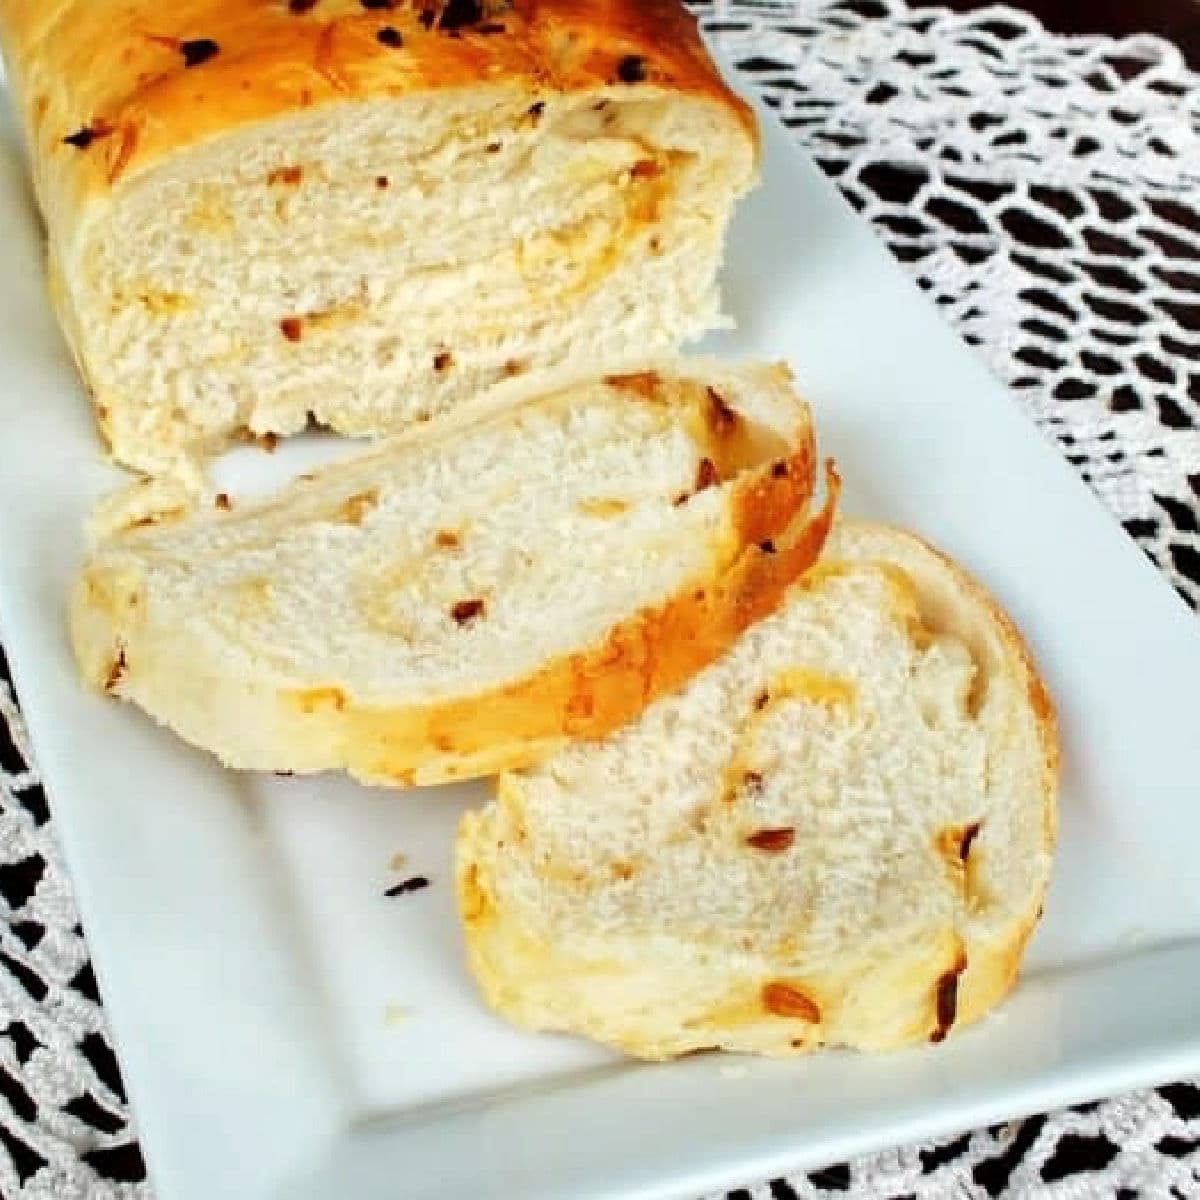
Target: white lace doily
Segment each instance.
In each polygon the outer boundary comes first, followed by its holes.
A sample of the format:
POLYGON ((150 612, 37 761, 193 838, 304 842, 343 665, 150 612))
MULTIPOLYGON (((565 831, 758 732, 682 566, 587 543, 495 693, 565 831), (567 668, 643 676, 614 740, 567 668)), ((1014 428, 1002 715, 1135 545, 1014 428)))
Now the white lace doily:
MULTIPOLYGON (((1172 47, 1153 39, 1062 38, 1013 10, 997 7, 964 16, 889 0, 730 0, 696 5, 710 31, 938 304, 1193 606, 1200 605, 1200 82, 1172 47)), ((55 833, 0 656, 0 1196, 64 1200, 151 1200, 55 833)), ((795 1197, 899 1198, 1200 1196, 1200 1082, 1196 1080, 888 1153, 732 1193, 733 1200, 791 1200, 795 1197)))

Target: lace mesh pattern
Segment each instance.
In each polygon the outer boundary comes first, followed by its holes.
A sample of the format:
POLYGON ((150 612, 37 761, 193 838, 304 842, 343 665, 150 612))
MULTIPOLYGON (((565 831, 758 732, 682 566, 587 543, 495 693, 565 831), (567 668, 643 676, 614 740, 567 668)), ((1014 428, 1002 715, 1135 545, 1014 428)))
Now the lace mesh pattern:
POLYGON ((1053 37, 1031 17, 1004 7, 961 16, 884 0, 792 4, 733 2, 702 7, 712 36, 933 298, 965 340, 971 343, 1194 607, 1200 604, 1200 234, 1200 87, 1174 47, 1154 38, 1053 37))

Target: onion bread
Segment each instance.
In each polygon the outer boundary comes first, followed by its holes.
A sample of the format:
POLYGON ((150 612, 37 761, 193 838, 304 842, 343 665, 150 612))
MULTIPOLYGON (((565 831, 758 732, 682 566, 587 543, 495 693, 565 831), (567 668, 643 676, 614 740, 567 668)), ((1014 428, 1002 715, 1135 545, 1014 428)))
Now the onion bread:
POLYGON ((626 355, 664 353, 720 322, 715 278, 730 210, 756 176, 757 134, 750 110, 724 85, 680 0, 428 0, 177 0, 0 0, 0 34, 50 242, 52 293, 115 459, 152 474, 191 467, 237 432, 288 434, 314 419, 351 436, 384 433, 451 408, 510 375, 569 363, 579 369, 626 355))
POLYGON ((1056 730, 1050 702, 1016 630, 981 588, 949 561, 907 532, 848 522, 835 528, 819 564, 795 585, 785 603, 679 693, 659 700, 636 723, 597 743, 573 745, 530 771, 504 774, 489 808, 463 818, 457 848, 458 894, 470 965, 489 1004, 522 1027, 582 1033, 640 1057, 657 1059, 712 1047, 787 1056, 827 1045, 879 1050, 942 1037, 993 1007, 1011 988, 1046 889, 1055 834, 1056 730))
POLYGON ((725 367, 696 360, 569 385, 429 424, 369 454, 333 465, 263 502, 155 522, 150 516, 96 548, 73 593, 70 628, 81 671, 90 685, 134 702, 186 739, 236 767, 304 772, 343 767, 364 780, 399 785, 434 783, 534 762, 570 739, 601 736, 636 716, 656 697, 677 687, 777 605, 787 586, 815 561, 832 520, 837 477, 820 512, 810 508, 816 471, 810 418, 781 367, 725 367))

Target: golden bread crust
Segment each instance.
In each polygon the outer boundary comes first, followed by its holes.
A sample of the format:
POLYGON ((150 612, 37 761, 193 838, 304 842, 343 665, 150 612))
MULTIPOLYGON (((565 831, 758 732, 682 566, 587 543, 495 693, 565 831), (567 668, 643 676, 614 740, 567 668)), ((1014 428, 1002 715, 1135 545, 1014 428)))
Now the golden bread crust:
POLYGON ((152 0, 0 0, 0 36, 30 142, 37 188, 52 231, 62 238, 87 199, 108 194, 117 184, 205 140, 255 122, 331 103, 486 85, 526 92, 531 102, 556 93, 633 88, 695 95, 734 113, 752 139, 757 137, 751 110, 726 86, 700 40, 694 18, 675 0, 516 0, 510 7, 472 3, 364 5, 358 0, 184 0, 167 6, 152 0))
MULTIPOLYGON (((1046 855, 1053 855, 1056 847, 1058 823, 1056 798, 1058 789, 1061 756, 1058 720, 1053 700, 1025 639, 1009 615, 975 578, 947 555, 923 539, 906 531, 892 530, 909 538, 936 559, 968 600, 991 619, 1009 654, 1009 668, 1018 676, 1036 723, 1042 759, 1042 821, 1043 847, 1046 855)), ((1006 938, 984 950, 976 948, 964 970, 956 994, 956 1026, 973 1023, 997 1005, 1015 986, 1026 947, 1042 915, 1043 896, 1032 897, 1028 909, 1011 927, 1006 938)))

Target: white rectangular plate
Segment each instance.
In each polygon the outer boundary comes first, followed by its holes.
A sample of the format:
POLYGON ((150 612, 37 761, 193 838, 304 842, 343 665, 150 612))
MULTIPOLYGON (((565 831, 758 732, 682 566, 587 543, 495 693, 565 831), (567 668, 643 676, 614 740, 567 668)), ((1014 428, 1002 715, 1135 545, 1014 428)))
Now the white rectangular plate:
MULTIPOLYGON (((1200 628, 1139 552, 971 355, 939 321, 826 181, 766 116, 766 180, 736 220, 726 286, 740 329, 713 342, 718 352, 790 359, 847 482, 846 509, 910 525, 956 555, 994 590, 1028 635, 1061 708, 1064 748, 1061 853, 1053 890, 1020 987, 999 1015, 941 1045, 878 1058, 834 1053, 784 1064, 704 1056, 665 1066, 634 1066, 576 1040, 518 1034, 484 1011, 464 970, 449 881, 452 832, 463 807, 484 797, 482 785, 407 795, 368 790, 339 779, 274 779, 227 773, 127 708, 82 693, 62 630, 62 600, 79 561, 84 510, 116 477, 100 464, 91 419, 44 298, 38 235, 11 129, 0 154, 0 621, 76 888, 153 1179, 162 1200, 263 1200, 267 1197, 520 1197, 524 1200, 692 1196, 717 1187, 1200 1069, 1200 890, 1195 886, 1200 827, 1200 628), (428 890, 387 901, 395 852, 434 881, 428 890)), ((272 459, 244 449, 223 470, 235 486, 290 469, 321 448, 291 444, 272 459)))

